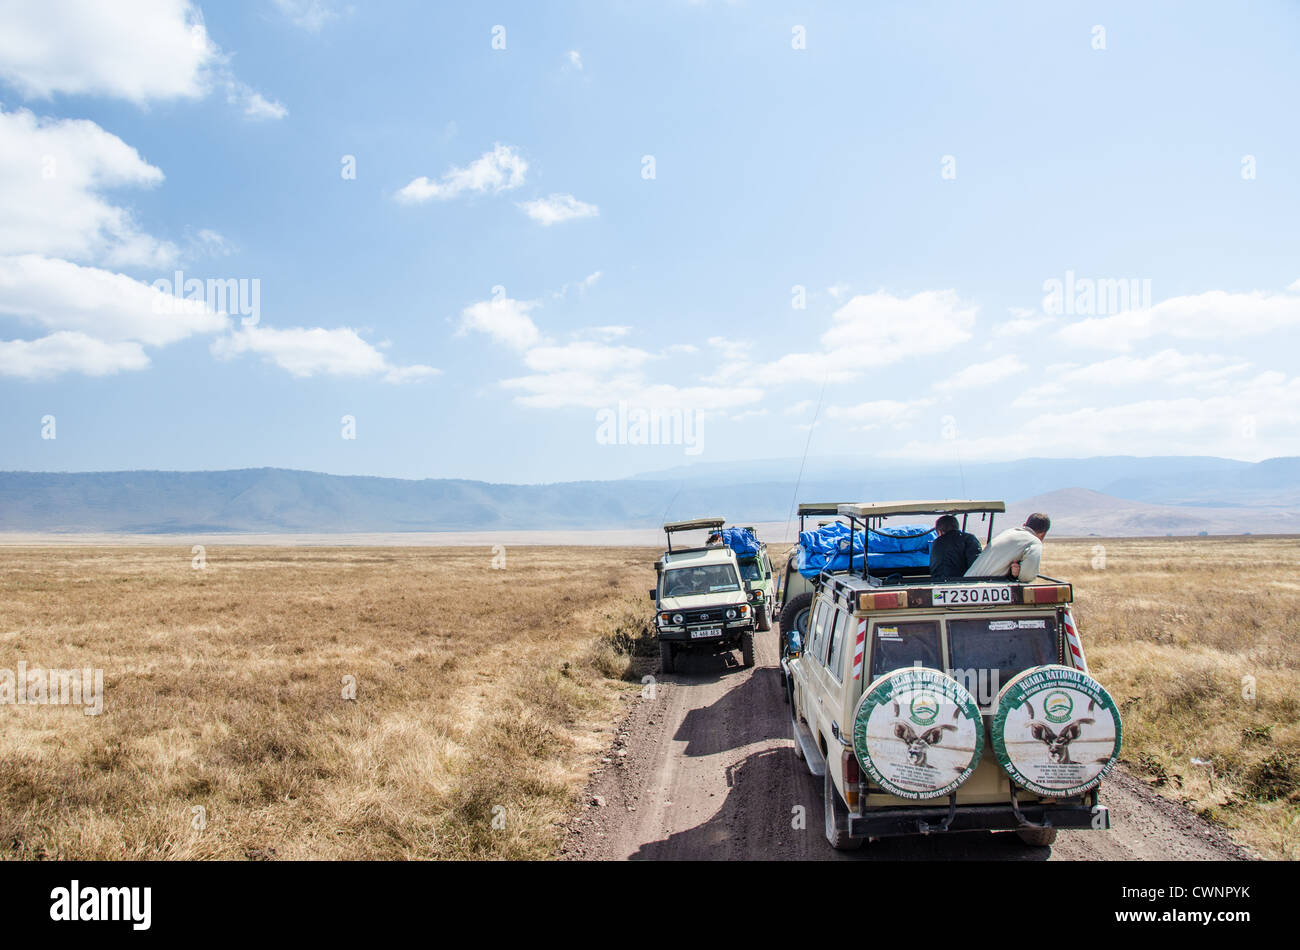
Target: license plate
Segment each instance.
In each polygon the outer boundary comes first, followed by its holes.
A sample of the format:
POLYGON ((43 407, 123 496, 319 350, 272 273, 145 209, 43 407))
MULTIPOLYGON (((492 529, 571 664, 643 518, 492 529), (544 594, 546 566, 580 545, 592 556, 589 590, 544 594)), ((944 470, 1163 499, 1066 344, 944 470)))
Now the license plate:
POLYGON ((717 636, 721 635, 723 629, 721 625, 712 626, 692 629, 690 632, 690 638, 704 638, 717 636))
POLYGON ((959 586, 955 587, 941 587, 933 589, 933 606, 996 605, 1013 604, 1011 586, 988 587, 980 586, 959 586))

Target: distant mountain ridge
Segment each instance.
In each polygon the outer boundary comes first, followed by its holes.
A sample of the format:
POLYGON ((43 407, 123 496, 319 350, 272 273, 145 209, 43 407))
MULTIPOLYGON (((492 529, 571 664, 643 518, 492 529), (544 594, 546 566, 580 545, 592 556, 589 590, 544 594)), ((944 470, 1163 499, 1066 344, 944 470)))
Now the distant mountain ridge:
POLYGON ((1300 531, 1300 457, 1250 463, 1211 458, 1114 458, 1078 460, 1030 459, 1015 462, 917 466, 850 459, 810 459, 797 491, 798 460, 772 460, 728 466, 709 464, 620 480, 514 485, 455 479, 412 480, 366 476, 345 476, 272 468, 201 472, 138 471, 79 473, 0 472, 0 532, 166 534, 225 533, 314 533, 627 528, 656 526, 666 519, 715 513, 740 522, 785 522, 794 502, 958 497, 1007 499, 1015 512, 1026 499, 1049 510, 1061 534, 1286 533, 1300 531))

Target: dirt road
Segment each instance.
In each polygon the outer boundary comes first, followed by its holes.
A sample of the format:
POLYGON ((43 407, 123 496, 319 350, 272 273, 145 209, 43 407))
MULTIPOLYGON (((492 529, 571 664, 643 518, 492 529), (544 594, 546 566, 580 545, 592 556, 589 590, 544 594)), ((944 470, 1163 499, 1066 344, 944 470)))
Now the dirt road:
POLYGON ((739 654, 679 657, 677 673, 657 678, 653 696, 636 700, 608 756, 589 786, 582 811, 571 823, 561 856, 576 859, 780 859, 904 860, 913 859, 1098 860, 1206 860, 1247 859, 1252 856, 1223 833, 1121 770, 1103 788, 1103 802, 1110 808, 1113 827, 1110 831, 1062 832, 1052 849, 1025 847, 1014 834, 978 832, 942 836, 884 839, 855 852, 834 852, 824 839, 820 783, 793 754, 788 707, 782 702, 775 632, 758 635, 757 665, 749 671, 739 666, 739 654))

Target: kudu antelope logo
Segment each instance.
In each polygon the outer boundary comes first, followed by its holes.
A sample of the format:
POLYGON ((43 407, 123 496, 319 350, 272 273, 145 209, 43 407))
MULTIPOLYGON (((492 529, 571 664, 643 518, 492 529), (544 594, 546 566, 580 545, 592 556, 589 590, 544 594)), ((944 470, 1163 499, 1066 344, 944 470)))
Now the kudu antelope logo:
MULTIPOLYGON (((956 725, 945 723, 931 726, 918 734, 910 723, 900 717, 900 705, 896 700, 892 703, 895 720, 893 730, 894 736, 907 744, 907 752, 909 764, 922 768, 935 768, 927 764, 927 755, 930 746, 937 746, 943 738, 945 731, 957 732, 956 725)), ((928 715, 928 721, 933 721, 938 716, 938 703, 927 696, 933 703, 922 704, 928 715)), ((912 718, 916 719, 916 712, 918 701, 914 698, 911 711, 912 718)), ((954 708, 953 719, 957 719, 961 713, 960 708, 954 708)))
MULTIPOLYGON (((1069 749, 1070 743, 1081 737, 1082 725, 1092 725, 1095 720, 1090 717, 1081 717, 1072 720, 1057 732, 1046 722, 1037 719, 1032 702, 1026 701, 1025 705, 1029 715, 1028 727, 1033 738, 1042 742, 1047 746, 1049 762, 1060 764, 1073 764, 1069 749)), ((1063 709, 1070 709, 1068 695, 1064 704, 1057 697, 1064 694, 1054 694, 1047 699, 1050 708, 1045 710, 1046 718, 1050 720, 1055 719, 1058 724, 1065 719, 1060 714, 1063 709)), ((1089 700, 1088 713, 1094 712, 1095 700, 1089 700)))

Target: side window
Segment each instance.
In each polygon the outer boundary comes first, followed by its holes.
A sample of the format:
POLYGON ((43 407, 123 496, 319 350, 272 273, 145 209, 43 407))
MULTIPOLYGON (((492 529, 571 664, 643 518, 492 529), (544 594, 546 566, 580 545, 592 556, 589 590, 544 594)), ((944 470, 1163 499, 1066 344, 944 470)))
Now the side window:
POLYGON ((833 659, 837 649, 837 645, 842 639, 845 613, 840 610, 835 610, 829 624, 828 639, 825 654, 820 657, 822 664, 827 665, 838 681, 839 677, 833 667, 833 659))
POLYGON ((828 668, 837 682, 842 682, 843 674, 843 661, 846 641, 854 638, 857 622, 850 613, 841 613, 838 618, 836 632, 828 653, 828 668))
POLYGON ((810 624, 810 641, 807 647, 807 652, 821 661, 823 655, 822 648, 825 635, 829 611, 824 601, 817 599, 810 624))

